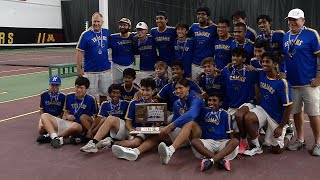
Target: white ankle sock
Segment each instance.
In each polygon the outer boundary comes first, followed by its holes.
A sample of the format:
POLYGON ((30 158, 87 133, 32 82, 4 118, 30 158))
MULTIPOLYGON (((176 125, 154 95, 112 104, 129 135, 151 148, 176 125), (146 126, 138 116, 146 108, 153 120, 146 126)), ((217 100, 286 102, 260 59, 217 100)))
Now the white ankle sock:
POLYGON ((252 142, 256 147, 260 147, 260 144, 258 138, 254 139, 253 138, 252 142))
POLYGON ((171 145, 172 146, 169 146, 170 151, 173 153, 175 152, 175 148, 171 145))
POLYGON ((50 136, 51 139, 55 139, 53 138, 58 137, 57 134, 58 133, 52 133, 50 136))

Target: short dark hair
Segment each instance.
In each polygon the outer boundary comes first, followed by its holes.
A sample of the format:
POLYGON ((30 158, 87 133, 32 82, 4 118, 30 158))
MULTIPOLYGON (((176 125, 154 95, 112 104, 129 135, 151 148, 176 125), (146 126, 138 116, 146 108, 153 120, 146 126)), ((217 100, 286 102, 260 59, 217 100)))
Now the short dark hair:
POLYGON ((189 81, 185 78, 183 78, 179 80, 175 83, 175 88, 177 84, 178 86, 178 84, 183 86, 186 87, 190 87, 189 81))
POLYGON ((83 84, 86 88, 87 90, 89 88, 90 84, 89 78, 88 80, 86 77, 78 77, 75 81, 75 86, 83 86, 83 84))
POLYGON ((266 39, 262 39, 260 40, 256 40, 254 44, 254 47, 257 48, 264 48, 265 51, 269 51, 270 49, 270 45, 269 41, 265 40, 266 39))
POLYGON ((246 18, 246 14, 245 11, 237 10, 239 11, 234 12, 231 17, 232 21, 234 17, 238 17, 244 19, 246 18))
POLYGON ((177 60, 172 62, 171 67, 176 66, 177 66, 183 70, 184 70, 184 67, 182 62, 177 60))
POLYGON ((247 53, 245 49, 241 47, 236 47, 230 52, 232 52, 232 56, 243 56, 241 57, 246 58, 246 55, 247 53))
POLYGON ((164 16, 165 19, 167 19, 167 12, 165 11, 158 11, 156 15, 157 16, 164 16))
POLYGON ((260 19, 264 19, 270 23, 271 25, 272 21, 272 18, 268 15, 262 14, 258 16, 256 20, 257 24, 258 23, 260 19))
POLYGON ((247 27, 245 23, 241 22, 238 22, 234 24, 234 27, 244 27, 245 31, 247 28, 247 27))
POLYGON ((120 84, 111 84, 108 89, 108 94, 110 95, 113 90, 119 90, 122 95, 122 88, 120 84))
POLYGON ((145 78, 141 80, 140 83, 140 87, 142 87, 149 88, 149 87, 154 90, 156 85, 154 79, 152 78, 145 78))
POLYGON ((206 13, 207 16, 210 16, 211 14, 210 9, 207 7, 199 7, 196 12, 197 13, 202 11, 206 13))
POLYGON ((184 29, 189 30, 189 25, 184 23, 179 23, 176 25, 176 29, 180 27, 181 28, 186 28, 184 29))
POLYGON ((229 28, 230 25, 230 21, 227 19, 223 17, 220 17, 217 22, 217 24, 220 23, 226 23, 229 28))
POLYGON ((273 62, 277 64, 283 61, 282 53, 280 51, 276 51, 270 52, 270 51, 268 52, 264 52, 261 57, 261 61, 264 57, 269 57, 273 62))
POLYGON ((210 96, 211 97, 217 97, 220 101, 221 103, 223 100, 223 98, 222 93, 216 92, 212 92, 208 94, 208 97, 206 101, 206 103, 210 96))
POLYGON ((126 68, 123 72, 123 78, 125 76, 129 76, 134 78, 135 80, 136 76, 136 73, 134 69, 132 68, 126 68))

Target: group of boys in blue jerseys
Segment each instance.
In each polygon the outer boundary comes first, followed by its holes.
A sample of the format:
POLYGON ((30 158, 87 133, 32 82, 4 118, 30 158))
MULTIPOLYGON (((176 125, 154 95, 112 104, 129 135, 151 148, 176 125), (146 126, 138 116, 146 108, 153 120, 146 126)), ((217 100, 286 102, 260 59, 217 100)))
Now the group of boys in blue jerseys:
MULTIPOLYGON (((141 155, 157 146, 161 164, 168 164, 176 150, 181 147, 191 146, 194 155, 201 160, 201 171, 207 170, 215 164, 230 171, 230 161, 240 154, 251 156, 263 153, 263 146, 270 146, 273 153, 282 153, 284 149, 299 150, 305 147, 303 127, 303 111, 309 116, 315 139, 315 144, 311 152, 314 156, 320 156, 320 76, 317 58, 320 57, 320 38, 316 31, 304 26, 304 12, 299 9, 293 9, 288 14, 289 33, 271 29, 272 19, 267 15, 259 15, 256 21, 261 32, 257 37, 254 30, 246 25, 246 14, 242 11, 237 11, 232 15, 233 27, 233 37, 229 32, 230 21, 221 17, 215 25, 209 18, 210 10, 206 7, 197 8, 197 22, 190 26, 180 23, 175 27, 167 27, 168 19, 166 11, 159 11, 156 16, 157 27, 151 29, 151 34, 148 34, 148 25, 142 21, 136 25, 137 33, 130 33, 131 21, 127 18, 122 18, 119 22, 119 33, 103 36, 103 30, 90 32, 96 36, 100 33, 101 35, 90 40, 85 33, 81 36, 77 47, 79 55, 76 60, 82 63, 81 52, 84 57, 84 73, 81 69, 75 83, 75 92, 65 95, 59 91, 61 80, 58 76, 50 77, 50 88, 41 94, 40 107, 39 136, 36 142, 49 143, 56 148, 68 142, 76 144, 82 142, 86 143, 79 151, 90 153, 95 153, 102 149, 111 148, 114 156, 134 162, 141 155), (135 104, 165 102, 168 107, 169 123, 157 134, 129 134, 141 125, 135 121, 135 104), (105 68, 95 70, 97 64, 103 63, 108 59, 88 59, 86 51, 90 54, 104 54, 103 41, 112 49, 112 67, 110 67, 114 84, 104 86, 108 87, 102 96, 109 95, 108 101, 100 101, 100 111, 94 97, 88 91, 92 81, 99 81, 93 77, 89 78, 90 72, 105 72, 105 68), (298 138, 294 143, 288 144, 294 135, 292 122, 288 122, 292 113, 298 138), (140 55, 140 72, 132 69, 135 55, 140 55), (259 132, 266 135, 259 139, 259 132)), ((103 17, 96 12, 93 16, 93 21, 103 17)), ((98 77, 109 81, 109 77, 100 77, 101 73, 98 77)))

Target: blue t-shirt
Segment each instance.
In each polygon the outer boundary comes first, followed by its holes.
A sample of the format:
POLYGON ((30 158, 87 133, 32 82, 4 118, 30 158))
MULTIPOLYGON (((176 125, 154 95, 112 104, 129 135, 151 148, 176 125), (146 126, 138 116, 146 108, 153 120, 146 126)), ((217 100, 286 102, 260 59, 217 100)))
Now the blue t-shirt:
MULTIPOLYGON (((174 82, 173 82, 166 84, 160 91, 158 94, 159 97, 165 100, 168 104, 168 110, 172 110, 173 104, 175 101, 179 99, 178 96, 175 95, 175 87, 174 82)), ((196 93, 201 94, 203 93, 201 89, 195 82, 188 80, 189 82, 190 90, 194 91, 196 93)))
POLYGON ((80 99, 77 98, 75 93, 69 93, 66 97, 65 105, 64 107, 64 111, 68 111, 71 114, 75 116, 75 122, 76 122, 81 124, 80 120, 80 116, 84 114, 85 114, 89 116, 93 116, 97 114, 97 106, 96 101, 94 97, 88 94, 85 95, 84 98, 80 99))
POLYGON ((254 85, 257 83, 258 79, 257 72, 255 71, 247 71, 245 67, 245 65, 243 69, 239 71, 232 67, 229 69, 226 67, 223 69, 221 75, 224 79, 226 86, 226 95, 224 99, 225 102, 228 103, 228 107, 233 108, 237 108, 241 106, 242 104, 247 103, 255 103, 254 94, 255 96, 254 85))
POLYGON ((48 113, 54 116, 58 116, 63 112, 63 108, 65 100, 65 94, 64 94, 60 92, 57 94, 52 94, 50 90, 45 90, 47 91, 43 91, 40 95, 40 109, 41 109, 45 112, 43 113, 48 113))
POLYGON ((268 113, 270 117, 278 123, 280 123, 286 106, 288 106, 292 104, 292 95, 290 85, 285 79, 272 79, 268 78, 263 70, 261 70, 257 73, 259 73, 259 77, 260 97, 260 104, 263 109, 268 113))
POLYGON ((128 66, 134 63, 134 51, 132 41, 134 34, 129 32, 128 37, 122 37, 120 33, 111 34, 109 43, 110 47, 112 50, 112 62, 123 66, 128 66))
POLYGON ((201 27, 200 27, 199 23, 195 23, 190 27, 189 34, 191 38, 192 36, 194 44, 193 59, 192 63, 196 65, 200 65, 203 59, 207 57, 213 57, 213 42, 214 40, 217 36, 217 27, 215 24, 211 26, 201 27))
POLYGON ((175 53, 175 60, 180 61, 183 63, 184 69, 184 77, 191 77, 191 66, 193 59, 193 52, 194 48, 193 46, 194 44, 192 39, 188 38, 183 42, 179 42, 177 39, 175 42, 175 47, 174 45, 175 53))
POLYGON ((218 38, 216 38, 213 45, 214 45, 214 55, 216 63, 216 67, 219 69, 223 69, 228 63, 231 63, 232 54, 231 51, 231 44, 233 40, 233 38, 229 35, 227 39, 222 40, 218 38))
POLYGON ((114 104, 111 102, 103 102, 101 106, 100 110, 98 114, 98 116, 103 117, 114 116, 124 120, 126 112, 127 112, 128 104, 130 104, 126 101, 124 101, 120 100, 118 104, 114 104))
POLYGON ((247 32, 245 36, 245 38, 249 39, 253 42, 255 42, 256 38, 257 38, 257 34, 255 30, 252 28, 248 26, 247 27, 247 32))
POLYGON ((155 89, 156 94, 155 95, 167 84, 168 84, 168 80, 167 78, 162 76, 163 77, 154 78, 155 84, 156 84, 155 89))
POLYGON ((139 91, 140 89, 140 87, 135 83, 133 83, 130 90, 128 92, 125 88, 125 84, 123 83, 121 83, 121 86, 122 90, 120 99, 127 101, 131 101, 134 97, 135 93, 139 91))
POLYGON ((167 26, 165 30, 161 32, 159 31, 157 27, 151 29, 151 34, 153 37, 155 41, 155 43, 159 53, 159 60, 166 62, 169 66, 171 66, 171 62, 174 61, 174 44, 176 36, 176 31, 174 27, 168 26, 167 26))
POLYGON ((179 99, 174 102, 173 109, 173 117, 172 121, 175 126, 178 127, 182 128, 185 124, 191 121, 194 121, 199 122, 201 115, 205 106, 205 104, 204 100, 200 98, 195 96, 195 92, 194 91, 190 91, 190 92, 186 99, 179 99))
POLYGON ((199 83, 200 88, 202 88, 202 90, 208 94, 215 92, 218 93, 224 94, 224 88, 225 84, 224 79, 220 76, 208 76, 204 74, 203 73, 200 77, 199 81, 198 85, 199 83))
POLYGON ((234 39, 231 44, 231 48, 232 50, 237 47, 239 47, 244 48, 247 53, 246 58, 246 64, 249 64, 252 57, 253 59, 254 55, 254 44, 251 40, 247 39, 246 38, 244 44, 240 44, 242 45, 238 44, 234 39))
MULTIPOLYGON (((125 118, 126 120, 130 120, 132 122, 132 126, 135 127, 140 127, 143 125, 139 123, 136 123, 135 118, 135 105, 138 104, 144 103, 143 99, 139 99, 141 100, 134 100, 130 102, 128 108, 125 118)), ((147 127, 152 125, 148 123, 145 126, 147 127)))
POLYGON ((287 72, 287 79, 292 86, 303 86, 310 85, 311 80, 317 77, 318 66, 317 53, 320 53, 320 40, 318 32, 316 30, 306 27, 304 27, 300 34, 292 35, 288 31, 285 35, 283 39, 283 54, 285 55, 285 59, 287 72), (288 41, 290 36, 290 42, 288 41), (291 53, 292 57, 289 57, 291 53), (289 55, 288 51, 291 52, 289 55))
POLYGON ((271 30, 270 35, 271 37, 267 39, 264 34, 264 33, 259 34, 257 38, 259 40, 268 40, 270 43, 270 50, 271 52, 275 51, 279 51, 281 52, 283 48, 282 45, 283 47, 283 38, 284 34, 285 34, 283 30, 271 30))
POLYGON ((201 138, 204 139, 212 139, 217 141, 222 140, 230 139, 228 134, 232 133, 233 132, 231 118, 227 111, 223 110, 222 108, 217 111, 212 108, 205 107, 205 112, 202 116, 202 120, 199 124, 202 130, 202 134, 201 138))
POLYGON ((77 45, 76 49, 84 52, 84 67, 83 65, 84 72, 102 72, 110 69, 111 65, 111 63, 108 59, 108 46, 110 38, 110 33, 108 29, 103 29, 99 32, 94 32, 92 28, 88 30, 83 32, 80 37, 77 45))
POLYGON ((147 71, 154 71, 154 65, 158 60, 158 58, 156 49, 156 45, 154 39, 151 35, 147 35, 147 39, 145 42, 141 42, 139 38, 138 41, 134 46, 136 51, 136 54, 140 55, 140 70, 147 71))

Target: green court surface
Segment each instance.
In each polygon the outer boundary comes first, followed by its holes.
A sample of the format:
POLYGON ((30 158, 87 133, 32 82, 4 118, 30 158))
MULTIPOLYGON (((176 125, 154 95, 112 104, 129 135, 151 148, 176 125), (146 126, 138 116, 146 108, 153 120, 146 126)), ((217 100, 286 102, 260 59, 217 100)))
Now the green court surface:
MULTIPOLYGON (((43 71, 45 72, 39 72, 20 75, 16 75, 3 77, 0 77, 0 103, 30 96, 34 96, 37 95, 44 90, 49 88, 48 80, 48 71, 43 71)), ((60 89, 63 89, 73 87, 76 76, 72 76, 74 77, 62 78, 62 85, 60 89)))

